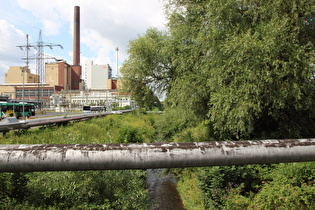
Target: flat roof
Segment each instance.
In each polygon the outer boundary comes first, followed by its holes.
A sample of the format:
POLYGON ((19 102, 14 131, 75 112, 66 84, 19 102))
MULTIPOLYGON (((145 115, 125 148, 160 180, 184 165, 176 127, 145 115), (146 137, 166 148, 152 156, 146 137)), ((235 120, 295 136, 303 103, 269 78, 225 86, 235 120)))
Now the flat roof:
MULTIPOLYGON (((46 83, 24 83, 24 86, 39 86, 37 85, 43 86, 47 86, 50 84, 46 83)), ((23 86, 23 83, 7 83, 9 84, 3 83, 5 84, 0 84, 0 86, 23 86)))

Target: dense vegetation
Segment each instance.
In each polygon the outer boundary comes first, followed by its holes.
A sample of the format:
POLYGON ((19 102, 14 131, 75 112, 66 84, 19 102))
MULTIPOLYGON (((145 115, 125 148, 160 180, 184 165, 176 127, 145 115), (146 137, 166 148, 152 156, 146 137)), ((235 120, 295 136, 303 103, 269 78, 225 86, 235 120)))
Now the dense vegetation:
POLYGON ((256 0, 188 0, 168 0, 166 12, 168 19, 168 30, 164 32, 152 28, 135 40, 130 41, 129 58, 125 63, 121 71, 124 76, 126 89, 132 91, 140 106, 147 103, 151 96, 152 92, 166 95, 165 110, 175 115, 181 125, 185 126, 196 125, 204 121, 209 121, 208 125, 212 129, 216 139, 282 138, 314 136, 314 108, 315 100, 314 95, 315 87, 314 78, 315 20, 315 2, 307 0, 268 0, 260 2, 256 0))
MULTIPOLYGON (((201 168, 175 169, 169 171, 178 177, 178 189, 186 209, 276 209, 280 208, 287 209, 299 208, 310 209, 315 208, 315 163, 291 163, 287 164, 257 165, 201 168)), ((13 209, 25 208, 34 209, 148 209, 149 204, 146 187, 146 172, 139 170, 130 170, 126 171, 100 171, 56 172, 10 173, 0 173, 0 208, 13 209)), ((37 130, 31 130, 25 133, 12 132, 0 139, 1 144, 32 144, 96 143, 109 143, 144 142, 159 141, 161 136, 158 131, 165 129, 165 115, 147 115, 136 113, 134 114, 116 115, 73 124, 66 127, 52 128, 37 130)), ((203 124, 196 127, 187 128, 169 137, 169 141, 205 141, 211 132, 207 129, 208 124, 203 124)))
MULTIPOLYGON (((23 173, 0 173, 0 209, 50 209, 48 208, 60 209, 146 209, 148 206, 146 186, 146 172, 141 170, 125 170, 121 171, 94 171, 62 172, 45 172, 23 173)), ((155 131, 152 127, 152 123, 155 119, 151 116, 141 116, 131 114, 122 116, 118 115, 77 123, 64 127, 59 127, 36 130, 31 130, 24 133, 12 132, 0 139, 0 144, 61 144, 94 143, 116 143, 139 142, 147 142, 152 139, 155 131)))
MULTIPOLYGON (((157 121, 158 135, 157 139, 161 141, 188 141, 233 140, 277 138, 298 138, 315 136, 315 96, 314 68, 315 54, 315 1, 303 0, 269 0, 263 1, 249 0, 167 0, 165 12, 168 18, 167 31, 159 31, 153 28, 130 42, 129 58, 121 69, 124 79, 125 89, 131 91, 141 107, 147 108, 149 103, 155 103, 151 94, 164 95, 165 116, 157 121)), ((245 208, 256 209, 290 209, 297 208, 314 209, 315 167, 314 163, 293 163, 260 166, 216 167, 197 169, 174 170, 179 178, 179 189, 185 204, 190 209, 211 208, 241 209, 245 208)))
MULTIPOLYGON (((168 30, 164 32, 151 28, 144 34, 130 42, 129 57, 122 68, 125 89, 132 92, 140 107, 148 109, 159 105, 158 96, 165 96, 164 107, 166 113, 158 117, 146 115, 136 115, 113 116, 72 125, 68 128, 64 127, 33 131, 21 135, 11 134, 1 139, 1 143, 103 143, 126 142, 172 141, 177 142, 223 140, 315 137, 315 96, 314 70, 315 40, 315 1, 303 0, 268 0, 264 1, 248 0, 166 0, 166 14, 168 18, 168 30)), ((186 209, 315 209, 315 163, 298 163, 178 169, 171 170, 179 177, 178 188, 186 209)), ((0 174, 0 197, 1 207, 8 208, 25 206, 36 208, 74 208, 135 209, 144 209, 148 208, 145 186, 145 173, 141 171, 98 171, 93 172, 5 173, 0 174)))

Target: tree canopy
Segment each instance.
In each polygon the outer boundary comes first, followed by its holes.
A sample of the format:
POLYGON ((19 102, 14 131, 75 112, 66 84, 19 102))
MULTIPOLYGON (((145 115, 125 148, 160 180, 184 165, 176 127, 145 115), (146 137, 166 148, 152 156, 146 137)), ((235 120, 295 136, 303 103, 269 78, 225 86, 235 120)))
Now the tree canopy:
POLYGON ((168 0, 166 4, 166 13, 169 21, 167 32, 161 32, 155 29, 149 29, 145 34, 130 42, 129 57, 122 69, 129 90, 133 90, 134 95, 145 94, 146 88, 152 89, 155 93, 157 89, 166 94, 165 106, 167 110, 179 110, 177 115, 184 115, 188 123, 198 123, 206 120, 210 121, 209 125, 213 128, 217 138, 228 139, 261 138, 281 138, 314 136, 314 82, 315 28, 315 2, 307 0, 268 0, 264 1, 250 0, 168 0))

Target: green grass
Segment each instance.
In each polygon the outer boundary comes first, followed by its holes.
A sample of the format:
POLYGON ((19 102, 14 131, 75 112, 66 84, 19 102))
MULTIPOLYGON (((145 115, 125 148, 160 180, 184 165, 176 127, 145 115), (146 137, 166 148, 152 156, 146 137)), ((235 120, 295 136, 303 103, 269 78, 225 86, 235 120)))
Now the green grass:
POLYGON ((153 126, 154 122, 154 116, 150 115, 140 115, 142 116, 130 113, 129 114, 119 115, 110 115, 103 118, 98 118, 70 124, 66 126, 53 127, 42 129, 32 129, 25 132, 10 132, 0 139, 0 144, 80 144, 101 143, 105 144, 110 143, 118 143, 122 133, 128 128, 135 131, 141 138, 143 142, 150 142, 154 138, 155 130, 153 126))

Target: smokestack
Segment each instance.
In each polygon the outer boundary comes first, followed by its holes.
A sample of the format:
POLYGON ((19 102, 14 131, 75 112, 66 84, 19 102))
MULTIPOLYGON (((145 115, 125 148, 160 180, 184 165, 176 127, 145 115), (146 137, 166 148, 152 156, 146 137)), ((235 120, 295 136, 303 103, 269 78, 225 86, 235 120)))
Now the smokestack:
POLYGON ((77 90, 80 88, 81 80, 81 75, 80 56, 80 8, 79 6, 75 6, 74 9, 74 28, 73 55, 73 64, 71 67, 71 89, 73 90, 77 90))
POLYGON ((73 51, 73 65, 80 65, 80 8, 79 6, 75 6, 74 9, 74 34, 73 51))

